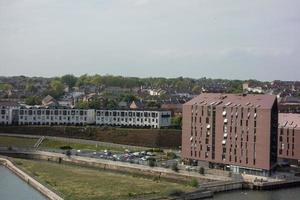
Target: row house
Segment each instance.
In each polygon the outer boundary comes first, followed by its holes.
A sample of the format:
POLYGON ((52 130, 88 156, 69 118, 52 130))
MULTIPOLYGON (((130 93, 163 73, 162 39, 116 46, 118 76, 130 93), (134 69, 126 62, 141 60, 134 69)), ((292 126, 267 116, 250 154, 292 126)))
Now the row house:
POLYGON ((96 110, 96 125, 120 126, 141 127, 145 127, 158 128, 170 126, 171 122, 171 111, 153 110, 100 110, 96 110))
POLYGON ((17 121, 16 120, 18 114, 17 110, 18 108, 18 104, 15 102, 0 102, 0 124, 3 125, 9 125, 13 124, 13 121, 17 121))
POLYGON ((33 107, 29 108, 20 108, 19 111, 19 117, 18 121, 19 125, 79 125, 94 124, 94 116, 95 111, 91 109, 87 110, 79 109, 68 109, 46 108, 40 108, 33 107))

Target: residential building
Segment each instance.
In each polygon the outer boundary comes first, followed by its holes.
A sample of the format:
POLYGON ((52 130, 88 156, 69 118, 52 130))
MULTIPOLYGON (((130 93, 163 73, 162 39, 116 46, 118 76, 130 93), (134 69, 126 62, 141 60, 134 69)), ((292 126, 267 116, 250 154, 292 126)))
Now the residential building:
POLYGON ((171 112, 169 111, 157 110, 96 110, 96 125, 120 126, 141 127, 161 128, 170 126, 171 122, 171 112))
POLYGON ((58 106, 58 104, 57 100, 52 97, 53 96, 47 95, 42 101, 42 105, 45 106, 58 106))
POLYGON ((132 102, 129 107, 131 108, 129 109, 142 109, 146 106, 140 101, 132 101, 132 102))
POLYGON ((230 170, 235 173, 245 173, 268 176, 277 163, 277 135, 278 121, 277 98, 273 95, 241 94, 230 94, 204 93, 183 105, 182 155, 182 158, 188 161, 213 168, 218 168, 226 170, 230 170))
POLYGON ((19 110, 19 117, 18 121, 19 125, 79 125, 94 124, 95 120, 95 110, 89 109, 90 110, 76 109, 69 109, 49 108, 45 108, 31 107, 27 108, 22 106, 19 110))
POLYGON ((286 113, 300 113, 300 98, 298 97, 287 96, 282 98, 281 99, 278 106, 279 112, 286 113))
POLYGON ((300 164, 300 114, 282 113, 279 114, 278 139, 278 156, 279 160, 285 162, 283 163, 296 164, 300 164))
POLYGON ((18 108, 18 103, 16 102, 0 102, 0 124, 3 125, 9 125, 13 124, 13 121, 15 121, 18 113, 16 112, 18 108))

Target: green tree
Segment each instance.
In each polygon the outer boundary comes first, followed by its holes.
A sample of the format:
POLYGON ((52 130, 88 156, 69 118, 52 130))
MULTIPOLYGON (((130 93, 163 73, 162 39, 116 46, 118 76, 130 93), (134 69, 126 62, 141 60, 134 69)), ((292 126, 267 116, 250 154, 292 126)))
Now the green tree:
POLYGON ((179 170, 178 165, 175 161, 172 165, 172 170, 176 172, 180 171, 179 170))
POLYGON ((47 93, 55 98, 57 98, 61 97, 64 93, 64 87, 60 80, 52 80, 50 83, 50 91, 47 92, 47 93))
POLYGON ((65 75, 61 77, 61 82, 66 85, 70 88, 73 88, 74 87, 76 83, 78 78, 71 74, 66 74, 68 75, 65 75))
POLYGON ((25 103, 28 105, 41 105, 42 101, 40 97, 34 96, 30 96, 25 99, 25 103))
POLYGON ((195 85, 192 90, 193 93, 196 94, 200 94, 201 93, 201 89, 202 89, 199 85, 195 85))
POLYGON ((199 186, 199 183, 197 179, 195 178, 194 178, 190 181, 189 185, 196 188, 197 187, 199 186))
POLYGON ((172 126, 179 127, 183 126, 182 125, 182 116, 175 116, 171 118, 171 122, 172 126))
POLYGON ((83 100, 79 101, 75 104, 75 108, 80 109, 89 109, 89 102, 85 101, 81 101, 83 100))
POLYGON ((116 109, 118 105, 117 104, 114 100, 108 100, 107 104, 106 105, 107 108, 110 109, 116 109))
POLYGON ((128 102, 126 103, 130 103, 130 102, 138 100, 138 99, 135 95, 131 94, 125 94, 121 97, 122 101, 128 102))
POLYGON ((8 91, 14 88, 13 87, 11 84, 7 83, 0 83, 0 90, 8 91))
POLYGON ((162 105, 158 102, 154 101, 150 101, 146 103, 146 106, 149 108, 160 108, 161 106, 162 105))

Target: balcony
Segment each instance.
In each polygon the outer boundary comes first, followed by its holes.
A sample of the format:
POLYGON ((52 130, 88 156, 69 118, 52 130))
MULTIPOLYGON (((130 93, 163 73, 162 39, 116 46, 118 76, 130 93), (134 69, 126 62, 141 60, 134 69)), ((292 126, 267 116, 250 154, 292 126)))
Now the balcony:
POLYGON ((222 145, 225 145, 226 144, 226 140, 223 140, 222 143, 222 145))
POLYGON ((225 116, 226 116, 227 112, 226 114, 226 111, 223 111, 222 115, 225 116))
POLYGON ((224 119, 224 123, 227 124, 228 123, 228 119, 224 119))

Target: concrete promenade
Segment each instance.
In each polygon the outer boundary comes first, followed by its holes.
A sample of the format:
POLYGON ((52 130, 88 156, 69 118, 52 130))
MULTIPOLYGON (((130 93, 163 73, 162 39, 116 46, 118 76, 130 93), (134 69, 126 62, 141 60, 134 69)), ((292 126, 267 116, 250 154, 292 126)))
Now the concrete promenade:
POLYGON ((0 164, 1 164, 10 170, 15 174, 34 188, 49 199, 52 200, 63 200, 63 198, 62 198, 52 191, 34 179, 24 172, 18 168, 10 161, 4 158, 0 158, 0 164))

